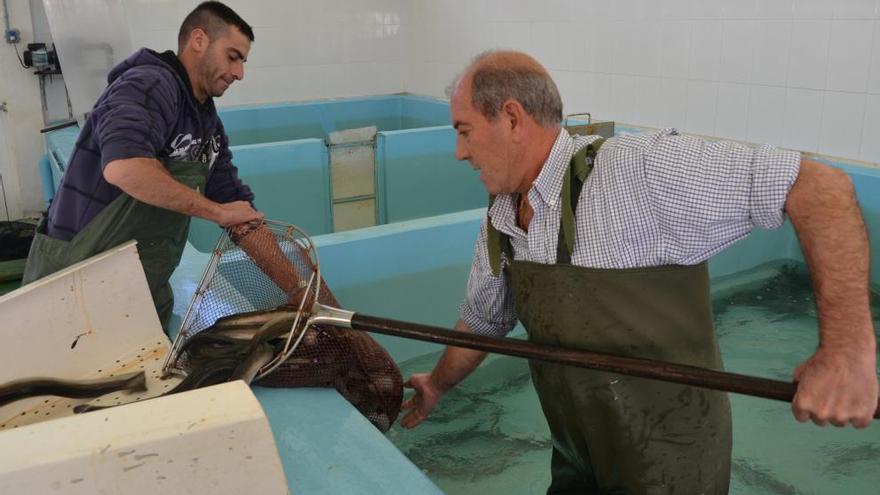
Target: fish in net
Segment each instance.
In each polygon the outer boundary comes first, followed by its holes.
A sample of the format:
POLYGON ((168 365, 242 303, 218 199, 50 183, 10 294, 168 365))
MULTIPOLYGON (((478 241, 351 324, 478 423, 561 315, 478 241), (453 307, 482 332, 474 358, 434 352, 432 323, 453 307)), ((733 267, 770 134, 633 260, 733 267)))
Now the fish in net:
POLYGON ((316 300, 334 307, 340 304, 321 277, 317 267, 317 251, 306 234, 293 226, 266 222, 266 226, 273 235, 260 238, 255 242, 275 243, 262 252, 273 252, 276 259, 252 259, 237 246, 243 241, 226 235, 221 238, 210 261, 166 363, 166 370, 188 375, 174 391, 210 385, 233 379, 244 379, 265 387, 333 387, 381 431, 386 432, 398 416, 403 396, 403 383, 399 368, 384 348, 367 333, 351 331, 327 325, 308 325, 307 313, 310 306, 290 304, 290 297, 266 273, 272 271, 268 265, 287 264, 293 267, 301 281, 311 280, 310 284, 302 287, 301 301, 308 299, 310 305, 316 300))

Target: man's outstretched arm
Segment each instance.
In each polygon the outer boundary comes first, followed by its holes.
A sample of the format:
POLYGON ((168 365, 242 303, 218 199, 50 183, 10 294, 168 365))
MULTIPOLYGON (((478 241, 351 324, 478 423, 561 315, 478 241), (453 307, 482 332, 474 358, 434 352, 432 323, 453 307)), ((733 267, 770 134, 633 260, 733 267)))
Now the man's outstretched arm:
POLYGON ((800 421, 810 420, 819 425, 830 423, 841 427, 851 423, 858 428, 867 427, 877 406, 878 392, 875 335, 869 303, 869 270, 870 256, 867 234, 851 181, 846 173, 814 161, 803 159, 798 176, 787 197, 785 209, 795 227, 811 276, 819 318, 820 343, 816 353, 795 370, 794 378, 799 384, 792 406, 795 417, 800 421))

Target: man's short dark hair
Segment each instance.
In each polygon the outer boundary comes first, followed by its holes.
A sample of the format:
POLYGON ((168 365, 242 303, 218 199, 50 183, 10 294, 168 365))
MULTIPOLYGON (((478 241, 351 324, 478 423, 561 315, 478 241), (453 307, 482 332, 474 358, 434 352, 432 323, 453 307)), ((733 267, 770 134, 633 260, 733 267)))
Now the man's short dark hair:
POLYGON ((182 52, 192 31, 198 28, 203 30, 212 41, 218 37, 224 35, 229 26, 236 26, 252 43, 254 39, 253 28, 234 11, 223 3, 216 1, 207 1, 198 5, 184 20, 180 28, 178 39, 178 53, 182 52))

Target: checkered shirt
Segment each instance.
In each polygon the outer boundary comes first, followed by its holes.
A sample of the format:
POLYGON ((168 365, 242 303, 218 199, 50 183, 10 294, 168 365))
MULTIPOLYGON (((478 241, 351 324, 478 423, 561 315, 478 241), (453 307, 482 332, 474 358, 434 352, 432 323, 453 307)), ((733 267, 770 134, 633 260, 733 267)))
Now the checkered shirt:
MULTIPOLYGON (((576 210, 576 235, 571 263, 576 266, 615 269, 672 265, 693 265, 704 261, 749 234, 753 227, 776 229, 784 223, 784 203, 799 170, 800 154, 764 145, 756 148, 726 141, 710 142, 698 137, 678 134, 673 128, 660 131, 609 138, 601 147, 592 172, 584 184, 576 210)), ((527 196, 534 213, 527 233, 516 224, 517 198, 515 194, 499 194, 489 212, 494 227, 510 237, 515 259, 547 264, 555 264, 561 208, 561 190, 566 169, 574 153, 599 137, 572 137, 563 129, 559 134, 544 165, 527 196)), ((517 318, 509 286, 503 273, 498 278, 492 275, 486 248, 486 225, 484 220, 477 239, 465 300, 459 308, 460 317, 475 333, 498 336, 506 335, 515 325, 517 318)), ((502 253, 502 267, 508 262, 502 253)))

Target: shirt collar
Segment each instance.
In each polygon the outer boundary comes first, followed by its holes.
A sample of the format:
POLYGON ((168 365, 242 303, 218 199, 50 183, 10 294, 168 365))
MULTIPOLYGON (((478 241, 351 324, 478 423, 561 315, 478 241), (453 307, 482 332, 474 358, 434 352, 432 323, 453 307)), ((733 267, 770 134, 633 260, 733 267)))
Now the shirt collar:
POLYGON ((539 174, 533 184, 533 188, 539 193, 544 203, 554 209, 559 202, 564 176, 574 152, 575 145, 573 139, 565 128, 561 129, 539 174))
MULTIPOLYGON (((561 193, 563 177, 573 154, 575 150, 574 140, 564 128, 560 131, 542 168, 532 186, 538 193, 541 200, 551 208, 556 209, 561 193)), ((509 233, 519 230, 515 223, 517 207, 516 194, 498 194, 488 213, 492 220, 493 225, 500 230, 509 233)))

